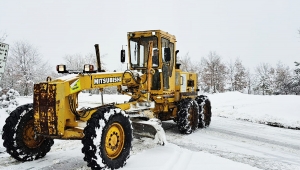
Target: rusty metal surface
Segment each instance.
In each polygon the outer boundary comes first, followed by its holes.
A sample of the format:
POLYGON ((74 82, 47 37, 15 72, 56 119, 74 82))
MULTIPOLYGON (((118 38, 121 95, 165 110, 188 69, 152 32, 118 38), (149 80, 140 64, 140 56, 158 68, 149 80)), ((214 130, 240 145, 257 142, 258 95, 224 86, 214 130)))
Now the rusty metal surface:
POLYGON ((57 125, 56 104, 56 97, 55 99, 56 93, 56 85, 54 84, 42 83, 38 84, 34 84, 34 117, 35 118, 34 122, 35 130, 39 133, 37 134, 46 135, 57 135, 57 125))

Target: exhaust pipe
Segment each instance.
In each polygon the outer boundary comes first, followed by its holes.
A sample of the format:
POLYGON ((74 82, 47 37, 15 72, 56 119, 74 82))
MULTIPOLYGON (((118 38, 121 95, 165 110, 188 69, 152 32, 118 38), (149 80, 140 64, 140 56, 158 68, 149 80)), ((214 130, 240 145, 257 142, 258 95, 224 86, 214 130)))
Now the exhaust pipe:
POLYGON ((97 63, 97 72, 101 72, 101 66, 100 55, 99 48, 99 44, 95 44, 94 46, 95 46, 96 55, 97 63))

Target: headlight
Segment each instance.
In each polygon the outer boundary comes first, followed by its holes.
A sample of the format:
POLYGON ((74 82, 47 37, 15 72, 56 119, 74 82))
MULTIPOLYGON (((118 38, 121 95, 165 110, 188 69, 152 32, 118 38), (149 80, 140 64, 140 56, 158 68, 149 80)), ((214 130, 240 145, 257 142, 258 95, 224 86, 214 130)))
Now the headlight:
POLYGON ((56 68, 57 72, 60 73, 67 73, 66 66, 67 65, 57 65, 56 68))
POLYGON ((84 73, 91 73, 96 72, 94 70, 94 66, 89 64, 85 64, 84 67, 84 73))

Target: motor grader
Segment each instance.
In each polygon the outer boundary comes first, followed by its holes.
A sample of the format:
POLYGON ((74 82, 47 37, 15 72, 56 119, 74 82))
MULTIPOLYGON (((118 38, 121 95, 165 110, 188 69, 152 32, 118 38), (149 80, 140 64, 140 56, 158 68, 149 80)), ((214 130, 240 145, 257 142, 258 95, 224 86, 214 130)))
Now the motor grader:
MULTIPOLYGON (((95 45, 97 61, 97 69, 91 64, 85 64, 82 71, 68 70, 65 65, 58 65, 56 70, 64 75, 53 80, 48 76, 45 82, 34 84, 33 103, 20 106, 9 115, 3 128, 3 144, 9 154, 14 158, 21 161, 30 161, 44 157, 54 143, 54 139, 81 140, 83 145, 82 150, 87 165, 92 169, 116 169, 124 166, 130 155, 131 142, 134 135, 139 136, 153 137, 159 143, 163 145, 166 141, 161 121, 174 120, 180 133, 188 134, 199 128, 209 126, 211 118, 211 105, 207 97, 203 95, 198 95, 197 80, 197 73, 182 72, 177 59, 176 40, 175 36, 160 30, 127 32, 129 62, 127 70, 123 72, 105 72, 101 67, 99 48, 97 44, 95 45), (79 108, 79 93, 85 90, 98 89, 102 92, 104 88, 116 86, 118 93, 131 96, 130 100, 122 103, 107 103, 99 98, 99 107, 79 108)), ((122 46, 121 55, 121 62, 125 63, 125 51, 122 46)))

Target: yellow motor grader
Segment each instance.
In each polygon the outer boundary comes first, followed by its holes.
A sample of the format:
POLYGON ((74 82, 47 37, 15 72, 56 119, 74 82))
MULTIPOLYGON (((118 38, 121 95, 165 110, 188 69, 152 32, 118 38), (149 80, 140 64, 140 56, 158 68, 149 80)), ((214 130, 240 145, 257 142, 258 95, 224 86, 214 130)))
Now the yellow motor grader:
MULTIPOLYGON (((160 30, 127 32, 129 62, 128 69, 123 72, 105 72, 101 67, 99 48, 97 44, 95 45, 97 61, 97 70, 92 64, 85 64, 82 71, 68 71, 65 65, 58 65, 56 70, 64 76, 52 80, 49 76, 46 81, 34 85, 33 103, 20 106, 14 110, 6 120, 3 130, 2 140, 7 152, 14 158, 21 161, 30 161, 44 157, 50 151, 55 139, 68 139, 81 140, 83 145, 82 150, 87 165, 93 169, 116 169, 124 166, 130 155, 131 142, 134 134, 140 136, 153 137, 158 143, 163 145, 166 141, 161 121, 174 120, 180 133, 188 134, 199 128, 209 126, 211 119, 211 105, 207 97, 203 95, 198 95, 197 80, 197 74, 180 71, 180 65, 177 61, 176 41, 175 36, 160 30), (104 88, 116 86, 120 94, 131 96, 130 100, 123 103, 105 103, 93 108, 78 108, 79 93, 85 90, 98 89, 102 92, 104 88)), ((121 49, 121 62, 125 63, 125 50, 121 49)))

